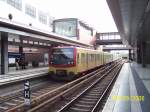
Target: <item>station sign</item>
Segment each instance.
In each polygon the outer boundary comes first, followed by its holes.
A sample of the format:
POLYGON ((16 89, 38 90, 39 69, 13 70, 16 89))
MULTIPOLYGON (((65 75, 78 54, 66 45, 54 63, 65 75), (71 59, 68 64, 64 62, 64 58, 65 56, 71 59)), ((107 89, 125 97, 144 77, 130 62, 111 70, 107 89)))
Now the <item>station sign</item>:
POLYGON ((30 84, 29 80, 26 80, 24 84, 24 101, 25 105, 30 105, 31 103, 31 98, 30 100, 31 97, 30 84))

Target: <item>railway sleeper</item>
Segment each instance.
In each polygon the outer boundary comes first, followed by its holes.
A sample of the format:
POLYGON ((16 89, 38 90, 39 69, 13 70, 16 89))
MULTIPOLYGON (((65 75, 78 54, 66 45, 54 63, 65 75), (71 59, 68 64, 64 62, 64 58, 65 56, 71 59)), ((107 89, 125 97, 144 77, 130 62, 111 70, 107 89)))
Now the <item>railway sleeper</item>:
POLYGON ((23 100, 24 100, 24 97, 18 97, 18 99, 23 100))
POLYGON ((101 90, 95 89, 91 91, 93 92, 97 92, 97 93, 101 90))
POLYGON ((35 92, 31 94, 33 95, 31 96, 37 96, 41 95, 41 93, 35 92))
POLYGON ((37 91, 37 93, 42 94, 46 93, 44 92, 49 92, 47 91, 37 91))
POLYGON ((75 107, 71 107, 71 111, 67 111, 70 112, 90 112, 89 109, 84 109, 75 107))
POLYGON ((93 107, 94 104, 87 104, 89 105, 85 104, 83 104, 77 103, 73 105, 76 107, 81 108, 85 109, 84 108, 88 109, 89 107, 89 109, 93 107))
POLYGON ((0 105, 0 111, 2 109, 3 110, 7 110, 9 107, 5 105, 0 105))
MULTIPOLYGON (((96 87, 91 90, 98 90, 99 91, 104 89, 104 87, 96 87)), ((100 86, 101 86, 101 85, 100 84, 100 86)))
POLYGON ((97 96, 86 95, 85 97, 84 95, 84 98, 93 99, 98 99, 99 97, 99 95, 97 96))
POLYGON ((90 91, 89 94, 94 94, 92 95, 101 94, 103 93, 99 91, 100 92, 96 92, 90 91))
POLYGON ((87 101, 79 100, 78 103, 80 103, 83 104, 81 103, 86 104, 95 104, 95 101, 87 101))
POLYGON ((80 99, 86 102, 87 101, 94 101, 92 102, 97 101, 97 99, 87 98, 84 97, 80 99))
POLYGON ((23 100, 13 99, 11 100, 18 103, 23 103, 24 101, 23 100))
POLYGON ((15 106, 18 105, 14 102, 5 102, 4 104, 11 106, 15 106))
POLYGON ((96 93, 92 94, 94 93, 90 93, 86 95, 93 97, 94 96, 99 96, 100 94, 101 93, 94 94, 96 93))
POLYGON ((88 98, 94 98, 95 96, 95 98, 100 96, 98 95, 100 94, 96 95, 87 94, 81 97, 88 98))
POLYGON ((32 95, 31 98, 32 99, 36 98, 38 96, 32 95))

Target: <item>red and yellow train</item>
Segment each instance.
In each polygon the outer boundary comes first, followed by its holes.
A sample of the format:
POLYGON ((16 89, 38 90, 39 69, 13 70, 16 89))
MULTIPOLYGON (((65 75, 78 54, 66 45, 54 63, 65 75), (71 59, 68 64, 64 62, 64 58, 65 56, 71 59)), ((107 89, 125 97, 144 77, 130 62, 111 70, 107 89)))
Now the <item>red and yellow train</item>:
POLYGON ((54 47, 51 52, 50 55, 49 72, 52 78, 59 79, 63 79, 70 80, 76 78, 74 77, 78 77, 82 74, 90 70, 100 66, 106 63, 113 61, 113 55, 109 53, 99 51, 95 50, 82 48, 76 47, 54 47))

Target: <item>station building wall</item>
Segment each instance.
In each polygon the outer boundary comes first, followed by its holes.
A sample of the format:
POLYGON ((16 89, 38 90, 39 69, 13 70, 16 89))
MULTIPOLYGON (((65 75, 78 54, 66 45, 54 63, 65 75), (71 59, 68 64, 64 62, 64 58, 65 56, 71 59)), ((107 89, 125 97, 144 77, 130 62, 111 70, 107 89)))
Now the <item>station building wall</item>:
MULTIPOLYGON (((10 21, 25 25, 39 29, 47 31, 52 31, 52 27, 51 25, 54 18, 50 16, 48 16, 49 14, 45 12, 46 17, 47 15, 46 22, 47 23, 43 23, 39 21, 39 12, 41 12, 43 11, 41 11, 35 7, 36 11, 36 16, 34 17, 29 16, 31 15, 26 14, 26 10, 25 9, 27 8, 25 8, 27 4, 26 1, 27 0, 17 0, 22 2, 22 8, 20 9, 18 9, 14 7, 7 3, 7 0, 0 0, 1 7, 0 8, 1 13, 0 14, 1 19, 8 20, 9 20, 9 19, 8 15, 11 14, 12 16, 12 20, 10 21)), ((12 1, 13 3, 13 0, 12 1)), ((43 12, 44 13, 44 10, 43 12)))

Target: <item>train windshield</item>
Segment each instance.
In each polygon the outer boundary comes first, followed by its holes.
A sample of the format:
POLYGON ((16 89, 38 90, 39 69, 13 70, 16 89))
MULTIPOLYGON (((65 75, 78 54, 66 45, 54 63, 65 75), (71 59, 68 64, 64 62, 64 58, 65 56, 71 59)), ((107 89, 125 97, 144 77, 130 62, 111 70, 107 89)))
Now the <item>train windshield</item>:
POLYGON ((60 49, 53 49, 52 52, 51 60, 51 64, 58 65, 63 64, 64 65, 69 64, 73 64, 74 62, 74 49, 72 48, 62 48, 60 49))

